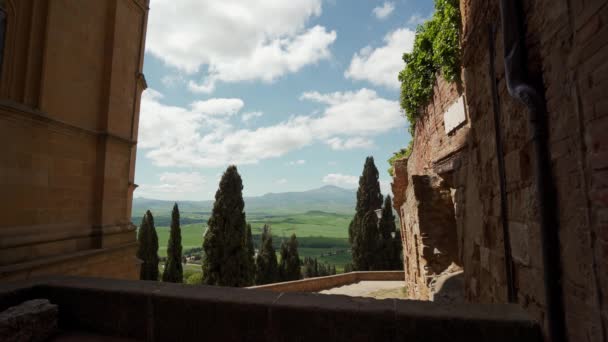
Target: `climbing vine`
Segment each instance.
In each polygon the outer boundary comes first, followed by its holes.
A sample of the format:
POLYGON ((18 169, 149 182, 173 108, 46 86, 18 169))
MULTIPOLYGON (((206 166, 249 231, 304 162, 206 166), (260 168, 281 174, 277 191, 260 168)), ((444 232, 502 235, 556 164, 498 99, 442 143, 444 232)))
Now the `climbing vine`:
POLYGON ((394 164, 396 160, 406 157, 409 157, 411 153, 413 146, 413 139, 410 139, 410 141, 407 147, 398 151, 394 153, 392 157, 388 159, 388 162, 390 166, 388 170, 389 175, 392 177, 394 176, 394 164))
POLYGON ((418 27, 412 52, 403 54, 403 59, 406 64, 405 68, 399 73, 399 80, 401 84, 401 107, 405 110, 406 116, 410 124, 410 132, 413 136, 416 121, 421 107, 428 103, 432 97, 435 76, 439 71, 445 80, 452 82, 458 80, 460 73, 460 48, 459 43, 460 21, 459 0, 435 0, 435 12, 432 18, 418 27))
POLYGON ((459 0, 435 0, 435 11, 433 17, 417 28, 413 49, 411 53, 404 53, 403 59, 406 64, 405 68, 400 72, 398 78, 401 83, 400 103, 410 124, 409 129, 412 138, 407 148, 403 149, 395 153, 388 161, 390 165, 388 172, 392 177, 394 172, 394 162, 398 159, 409 156, 412 152, 415 127, 420 109, 430 101, 433 95, 433 88, 436 74, 440 73, 449 82, 457 81, 460 76, 460 49, 459 38, 461 21, 459 7, 459 0))

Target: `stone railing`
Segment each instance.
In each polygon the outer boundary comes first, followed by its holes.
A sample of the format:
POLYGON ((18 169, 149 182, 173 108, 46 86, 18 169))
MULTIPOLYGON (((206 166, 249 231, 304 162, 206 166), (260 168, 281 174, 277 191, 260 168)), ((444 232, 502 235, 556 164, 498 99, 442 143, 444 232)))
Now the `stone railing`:
POLYGON ((251 289, 267 290, 277 292, 317 292, 336 287, 355 283, 363 280, 374 281, 387 281, 404 280, 404 271, 358 271, 323 277, 308 278, 300 280, 249 287, 251 289))
POLYGON ((57 306, 59 314, 58 326, 64 334, 77 333, 100 335, 106 340, 121 338, 150 341, 343 341, 412 341, 443 342, 447 341, 540 342, 539 327, 520 306, 507 304, 482 305, 478 304, 448 306, 434 303, 391 299, 384 300, 306 293, 280 293, 247 289, 187 285, 156 282, 67 277, 53 277, 44 279, 0 285, 0 312, 29 299, 44 298, 57 306))

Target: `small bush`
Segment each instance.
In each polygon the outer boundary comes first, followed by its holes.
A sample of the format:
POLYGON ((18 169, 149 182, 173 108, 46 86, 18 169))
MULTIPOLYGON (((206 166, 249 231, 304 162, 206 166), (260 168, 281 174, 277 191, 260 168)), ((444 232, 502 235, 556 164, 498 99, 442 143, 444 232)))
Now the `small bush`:
POLYGON ((185 283, 191 285, 198 285, 202 284, 202 272, 198 272, 192 274, 187 278, 185 283))

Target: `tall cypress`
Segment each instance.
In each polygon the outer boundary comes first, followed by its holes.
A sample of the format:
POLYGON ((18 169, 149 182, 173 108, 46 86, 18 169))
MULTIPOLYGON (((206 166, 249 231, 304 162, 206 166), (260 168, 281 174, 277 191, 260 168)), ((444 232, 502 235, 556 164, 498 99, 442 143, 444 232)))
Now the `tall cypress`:
POLYGON ((278 279, 278 267, 275 249, 272 244, 272 236, 270 227, 268 225, 264 225, 262 235, 261 245, 256 260, 256 284, 259 285, 267 284, 276 282, 278 279))
POLYGON ((281 246, 279 270, 279 276, 281 281, 289 281, 301 279, 300 261, 299 257, 297 237, 294 232, 290 237, 289 241, 283 241, 281 246))
POLYGON ((243 186, 241 178, 235 165, 228 167, 221 179, 218 190, 215 195, 215 200, 211 216, 208 221, 208 227, 203 241, 204 258, 202 266, 203 270, 203 284, 225 286, 233 286, 238 287, 247 285, 247 272, 246 229, 246 220, 244 210, 244 203, 242 195, 243 186))
POLYGON ((171 225, 170 230, 170 235, 167 250, 167 257, 162 277, 163 282, 168 282, 179 283, 183 282, 182 250, 180 220, 180 215, 177 203, 175 203, 173 208, 171 225))
POLYGON ((288 245, 289 257, 286 264, 286 272, 285 272, 287 280, 296 280, 301 279, 301 268, 300 270, 301 263, 299 255, 297 238, 295 233, 293 233, 290 238, 288 245))
POLYGON ((382 257, 378 260, 378 264, 381 269, 388 270, 398 270, 403 268, 400 255, 401 251, 398 247, 401 245, 399 236, 397 232, 395 221, 395 217, 393 213, 391 197, 388 194, 385 199, 379 226, 381 240, 378 255, 382 257))
POLYGON ((256 270, 255 265, 255 249, 253 240, 252 236, 251 225, 247 223, 246 245, 245 243, 247 253, 246 258, 247 256, 246 264, 247 282, 247 286, 253 285, 255 281, 255 274, 256 270))
POLYGON ((158 250, 158 238, 154 224, 154 220, 151 212, 148 210, 142 219, 142 222, 139 228, 138 235, 138 240, 139 244, 137 253, 137 257, 142 261, 140 268, 140 280, 151 280, 158 281, 159 273, 158 267, 159 263, 158 250))
POLYGON ((349 226, 349 240, 351 247, 354 270, 362 271, 367 270, 378 269, 378 261, 377 252, 380 236, 377 226, 378 222, 375 210, 382 208, 383 197, 380 190, 379 177, 378 171, 374 163, 374 160, 372 156, 366 158, 363 171, 359 181, 359 187, 357 193, 357 197, 356 212, 349 226))

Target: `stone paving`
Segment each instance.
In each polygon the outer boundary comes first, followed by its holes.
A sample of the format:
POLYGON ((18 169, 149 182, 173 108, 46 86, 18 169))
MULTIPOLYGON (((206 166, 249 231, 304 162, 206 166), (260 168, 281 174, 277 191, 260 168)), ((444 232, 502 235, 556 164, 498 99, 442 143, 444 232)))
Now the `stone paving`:
POLYGON ((392 298, 404 298, 404 291, 402 291, 404 287, 404 281, 359 281, 359 282, 351 284, 320 291, 319 293, 326 294, 338 294, 356 297, 392 298))

